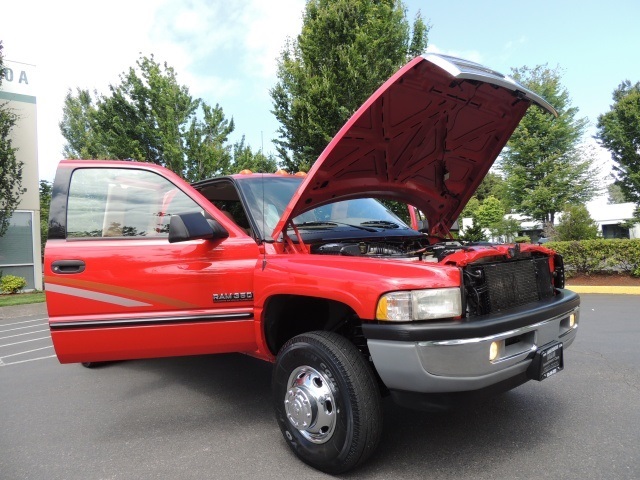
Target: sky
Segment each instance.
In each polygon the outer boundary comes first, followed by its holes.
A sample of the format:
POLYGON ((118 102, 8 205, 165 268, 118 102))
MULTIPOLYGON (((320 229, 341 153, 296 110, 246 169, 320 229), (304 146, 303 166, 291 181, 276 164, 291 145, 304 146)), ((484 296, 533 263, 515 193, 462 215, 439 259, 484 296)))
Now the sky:
MULTIPOLYGON (((295 37, 300 31, 305 0, 147 0, 143 1, 7 0, 0 10, 0 33, 5 59, 35 65, 35 78, 30 79, 37 98, 38 120, 38 154, 41 179, 52 180, 64 145, 59 128, 64 98, 69 89, 83 88, 107 94, 109 84, 117 84, 119 74, 131 67, 141 55, 154 55, 157 61, 166 62, 176 70, 179 83, 188 86, 192 96, 201 98, 211 105, 219 104, 237 127, 230 140, 237 141, 243 135, 254 150, 263 149, 265 153, 276 153, 271 140, 277 137, 278 124, 271 112, 272 104, 268 91, 276 84, 276 60, 288 37, 295 37)), ((535 2, 478 1, 436 2, 406 0, 405 5, 411 22, 418 10, 431 27, 428 50, 470 59, 507 74, 514 67, 543 65, 562 70, 562 83, 568 90, 579 117, 587 117, 591 123, 584 140, 606 173, 610 167, 610 156, 592 140, 598 115, 610 110, 612 92, 623 80, 640 81, 640 30, 637 26, 640 4, 637 0, 539 0, 535 2)))

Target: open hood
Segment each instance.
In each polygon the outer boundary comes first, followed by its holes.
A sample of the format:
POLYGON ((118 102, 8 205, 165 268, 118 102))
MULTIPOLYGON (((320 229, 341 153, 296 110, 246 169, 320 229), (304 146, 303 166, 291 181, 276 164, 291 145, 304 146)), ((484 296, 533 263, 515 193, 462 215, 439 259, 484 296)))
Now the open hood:
POLYGON ((353 198, 373 197, 397 200, 415 206, 427 216, 430 234, 446 234, 487 173, 528 108, 533 102, 556 116, 556 111, 543 99, 508 77, 475 63, 443 55, 427 54, 412 60, 392 76, 362 105, 339 131, 320 156, 290 201, 273 233, 276 239, 291 219, 320 205, 353 198))

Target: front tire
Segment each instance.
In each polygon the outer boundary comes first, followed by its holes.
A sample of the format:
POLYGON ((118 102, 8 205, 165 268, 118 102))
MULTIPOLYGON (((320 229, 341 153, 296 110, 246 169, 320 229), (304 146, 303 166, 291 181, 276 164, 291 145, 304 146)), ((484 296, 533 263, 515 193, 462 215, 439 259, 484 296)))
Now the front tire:
POLYGON ((345 472, 364 462, 376 448, 380 437, 382 422, 382 411, 380 394, 373 371, 356 347, 344 337, 331 332, 318 331, 300 335, 288 341, 282 348, 277 357, 272 382, 272 390, 276 417, 285 439, 295 454, 304 462, 322 471, 333 474, 345 472))

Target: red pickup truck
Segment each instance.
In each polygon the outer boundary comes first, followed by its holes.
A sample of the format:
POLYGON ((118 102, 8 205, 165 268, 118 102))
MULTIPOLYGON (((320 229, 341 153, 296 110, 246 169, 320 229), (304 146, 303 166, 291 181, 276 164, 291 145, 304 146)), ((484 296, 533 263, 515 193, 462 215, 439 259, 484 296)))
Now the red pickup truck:
POLYGON ((413 59, 376 91, 341 129, 306 176, 249 173, 216 178, 189 185, 172 172, 152 164, 123 161, 62 161, 53 184, 48 241, 45 253, 45 283, 52 338, 60 363, 82 362, 88 367, 105 361, 240 351, 274 363, 272 389, 276 417, 287 443, 301 460, 328 473, 344 472, 363 462, 375 449, 381 433, 381 396, 390 394, 399 404, 435 409, 480 395, 510 389, 532 379, 541 380, 564 369, 563 353, 577 335, 580 297, 564 289, 563 259, 545 247, 529 245, 474 245, 455 242, 448 231, 532 103, 555 114, 549 103, 511 79, 475 63, 431 54, 413 59), (374 198, 398 200, 423 211, 427 224, 419 231, 413 230, 374 198))

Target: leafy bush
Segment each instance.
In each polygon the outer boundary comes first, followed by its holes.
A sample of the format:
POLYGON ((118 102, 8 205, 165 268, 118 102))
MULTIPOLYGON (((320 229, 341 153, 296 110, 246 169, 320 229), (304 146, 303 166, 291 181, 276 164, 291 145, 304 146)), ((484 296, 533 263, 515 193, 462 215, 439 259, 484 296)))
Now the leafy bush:
POLYGON ((25 278, 11 275, 4 275, 0 280, 0 287, 2 291, 7 293, 14 294, 26 287, 27 283, 25 278))
POLYGON ((597 239, 591 240, 556 242, 549 242, 544 246, 554 250, 563 256, 566 270, 568 275, 575 274, 590 274, 606 272, 630 274, 634 276, 640 276, 640 239, 597 239))
POLYGON ((529 236, 525 235, 523 236, 518 236, 514 238, 514 242, 517 243, 531 243, 531 239, 529 236))

